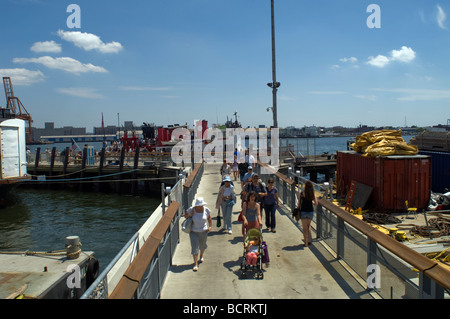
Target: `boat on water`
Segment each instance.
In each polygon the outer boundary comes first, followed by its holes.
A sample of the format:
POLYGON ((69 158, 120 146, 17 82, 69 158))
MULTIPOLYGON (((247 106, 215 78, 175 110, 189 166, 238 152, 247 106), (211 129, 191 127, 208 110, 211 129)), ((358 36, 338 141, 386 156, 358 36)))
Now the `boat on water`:
POLYGON ((6 202, 9 193, 12 188, 29 179, 31 179, 27 172, 26 134, 25 129, 26 124, 24 120, 20 119, 0 119, 0 200, 0 206, 4 206, 6 202))

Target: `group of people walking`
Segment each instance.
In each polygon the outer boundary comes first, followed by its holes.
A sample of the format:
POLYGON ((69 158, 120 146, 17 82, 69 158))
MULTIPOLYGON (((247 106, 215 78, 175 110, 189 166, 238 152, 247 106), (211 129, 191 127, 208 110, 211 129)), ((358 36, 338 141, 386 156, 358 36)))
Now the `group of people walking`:
MULTIPOLYGON (((265 222, 266 230, 276 233, 276 212, 279 207, 279 202, 278 191, 274 184, 274 180, 269 178, 266 186, 262 183, 258 174, 253 172, 253 166, 248 166, 247 174, 241 175, 241 211, 237 221, 242 221, 242 234, 244 238, 249 229, 255 228, 260 229, 263 227, 262 216, 262 211, 265 211, 265 222)), ((203 198, 198 197, 193 206, 188 209, 185 214, 185 218, 192 217, 192 225, 190 234, 191 250, 194 261, 194 265, 193 270, 197 272, 199 263, 204 261, 203 254, 207 247, 207 236, 212 228, 212 221, 211 212, 203 198)), ((222 231, 232 235, 232 219, 233 209, 237 201, 237 195, 235 186, 229 175, 229 171, 222 169, 223 165, 220 172, 223 173, 221 183, 216 200, 215 207, 218 211, 218 219, 221 213, 223 217, 223 224, 222 231)), ((303 191, 300 191, 298 198, 298 205, 301 209, 301 218, 304 240, 304 246, 307 247, 311 242, 311 221, 313 218, 314 208, 317 204, 317 199, 314 193, 313 183, 307 181, 303 191)))

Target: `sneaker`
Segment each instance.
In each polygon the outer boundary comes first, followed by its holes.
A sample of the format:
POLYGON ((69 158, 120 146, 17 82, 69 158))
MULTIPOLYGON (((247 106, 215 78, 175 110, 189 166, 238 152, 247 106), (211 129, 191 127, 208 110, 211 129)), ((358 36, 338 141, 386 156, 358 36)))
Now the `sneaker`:
POLYGON ((232 234, 232 230, 228 230, 228 234, 232 234))
POLYGON ((272 228, 271 232, 272 230, 272 233, 276 233, 276 232, 275 228, 272 228))

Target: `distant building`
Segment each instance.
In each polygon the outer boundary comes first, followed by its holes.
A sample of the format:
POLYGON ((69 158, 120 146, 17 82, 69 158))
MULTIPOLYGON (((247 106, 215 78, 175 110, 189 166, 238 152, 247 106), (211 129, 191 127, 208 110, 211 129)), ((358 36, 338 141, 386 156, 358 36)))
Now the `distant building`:
POLYGON ((34 140, 39 141, 41 138, 41 136, 63 136, 72 135, 70 136, 77 135, 86 135, 86 128, 77 128, 70 126, 65 126, 61 128, 55 128, 54 122, 46 122, 44 128, 36 128, 32 127, 32 132, 34 139, 34 140))
POLYGON ((108 125, 103 128, 101 127, 94 127, 93 129, 93 133, 94 135, 98 135, 107 134, 107 135, 112 134, 116 134, 118 130, 118 127, 114 125, 108 125))
POLYGON ((306 127, 306 125, 303 129, 303 136, 310 137, 318 137, 320 134, 320 128, 315 126, 306 127))

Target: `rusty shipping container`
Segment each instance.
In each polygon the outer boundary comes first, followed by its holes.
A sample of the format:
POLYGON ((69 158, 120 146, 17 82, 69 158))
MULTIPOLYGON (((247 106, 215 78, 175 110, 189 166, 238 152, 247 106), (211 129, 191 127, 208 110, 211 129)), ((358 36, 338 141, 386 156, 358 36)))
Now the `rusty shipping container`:
POLYGON ((410 207, 416 207, 419 209, 427 208, 431 189, 431 160, 429 156, 420 155, 408 156, 398 155, 400 156, 370 157, 364 157, 355 152, 337 152, 337 178, 338 192, 342 194, 346 194, 353 180, 359 183, 369 186, 373 188, 371 199, 372 202, 378 209, 386 211, 391 210, 405 210, 405 201, 408 201, 410 207))

